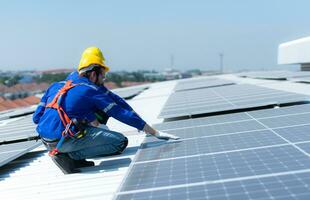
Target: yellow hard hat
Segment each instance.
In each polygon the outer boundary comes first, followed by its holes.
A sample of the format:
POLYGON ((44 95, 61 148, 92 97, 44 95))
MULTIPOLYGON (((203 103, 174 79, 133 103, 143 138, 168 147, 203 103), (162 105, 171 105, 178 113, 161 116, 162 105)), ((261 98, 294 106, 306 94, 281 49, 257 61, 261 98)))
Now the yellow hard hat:
POLYGON ((78 69, 79 73, 82 69, 85 69, 91 65, 93 64, 97 64, 104 68, 105 73, 106 72, 109 71, 109 67, 104 63, 105 59, 100 49, 96 47, 90 47, 86 49, 85 49, 81 57, 80 63, 79 64, 78 69))

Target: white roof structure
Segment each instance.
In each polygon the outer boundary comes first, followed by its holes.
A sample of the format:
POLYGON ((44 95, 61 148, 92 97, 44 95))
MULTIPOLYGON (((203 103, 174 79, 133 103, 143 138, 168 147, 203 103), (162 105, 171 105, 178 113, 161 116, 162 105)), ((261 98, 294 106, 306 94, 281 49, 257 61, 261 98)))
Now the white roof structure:
MULTIPOLYGON (((111 118, 108 123, 110 129, 124 133, 129 138, 129 145, 126 151, 122 155, 107 157, 99 157, 94 159, 96 167, 84 168, 82 172, 77 174, 64 175, 52 161, 43 147, 38 148, 18 159, 1 168, 0 169, 0 195, 2 199, 12 199, 16 200, 21 199, 47 200, 56 199, 68 200, 75 199, 85 199, 89 200, 94 199, 112 199, 115 195, 122 182, 139 147, 145 136, 143 133, 139 133, 133 128, 123 124, 111 118)), ((142 118, 150 124, 160 123, 164 120, 157 118, 162 108, 175 87, 177 81, 167 81, 158 83, 150 84, 149 88, 130 100, 128 102, 142 118)), ((246 78, 242 78, 232 74, 216 76, 223 79, 235 82, 239 84, 252 84, 264 87, 303 94, 310 95, 310 84, 298 83, 287 81, 265 80, 246 78)), ((285 48, 295 44, 285 44, 281 45, 281 63, 286 62, 296 62, 295 58, 286 59, 282 58, 284 52, 293 52, 293 50, 289 51, 285 48)), ((308 59, 304 56, 304 61, 310 61, 310 54, 308 59)), ((310 37, 307 41, 310 50, 310 37)))
POLYGON ((306 64, 310 64, 310 37, 306 37, 283 43, 279 45, 278 52, 278 64, 300 64, 304 65, 306 64))

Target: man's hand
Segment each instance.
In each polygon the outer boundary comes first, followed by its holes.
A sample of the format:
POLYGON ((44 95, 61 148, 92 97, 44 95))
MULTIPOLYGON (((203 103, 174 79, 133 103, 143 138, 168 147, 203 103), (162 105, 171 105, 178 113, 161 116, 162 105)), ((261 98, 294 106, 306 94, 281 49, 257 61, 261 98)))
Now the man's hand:
POLYGON ((171 139, 173 140, 177 140, 181 138, 179 137, 174 135, 159 131, 158 131, 153 135, 159 139, 167 140, 171 139))
POLYGON ((146 123, 143 129, 144 132, 158 138, 159 139, 167 140, 171 139, 176 140, 180 139, 179 137, 175 136, 174 135, 159 131, 153 128, 147 124, 146 123))

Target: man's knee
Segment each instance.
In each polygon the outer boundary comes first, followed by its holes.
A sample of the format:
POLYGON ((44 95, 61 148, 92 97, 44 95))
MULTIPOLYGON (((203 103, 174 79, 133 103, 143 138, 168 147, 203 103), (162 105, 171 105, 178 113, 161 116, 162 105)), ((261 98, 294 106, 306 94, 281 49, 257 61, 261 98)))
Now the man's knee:
POLYGON ((124 136, 124 137, 119 146, 119 153, 122 153, 124 151, 128 144, 128 138, 124 136))
POLYGON ((124 137, 122 149, 122 151, 127 147, 128 143, 128 138, 126 137, 124 137))

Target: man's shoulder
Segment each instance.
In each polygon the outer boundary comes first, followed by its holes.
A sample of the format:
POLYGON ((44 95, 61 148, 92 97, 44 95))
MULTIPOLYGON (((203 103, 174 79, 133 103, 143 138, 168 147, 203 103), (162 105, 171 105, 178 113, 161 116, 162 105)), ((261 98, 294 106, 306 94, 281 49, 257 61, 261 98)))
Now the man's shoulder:
POLYGON ((79 73, 76 71, 71 72, 67 77, 66 80, 72 80, 73 81, 78 79, 79 77, 79 73))
POLYGON ((65 82, 66 81, 59 81, 61 82, 56 82, 52 83, 49 87, 49 89, 58 89, 64 86, 65 82))
POLYGON ((75 84, 79 86, 83 86, 81 88, 88 90, 90 90, 99 91, 100 89, 101 88, 90 81, 86 80, 88 79, 81 78, 72 82, 74 83, 72 84, 75 84))

